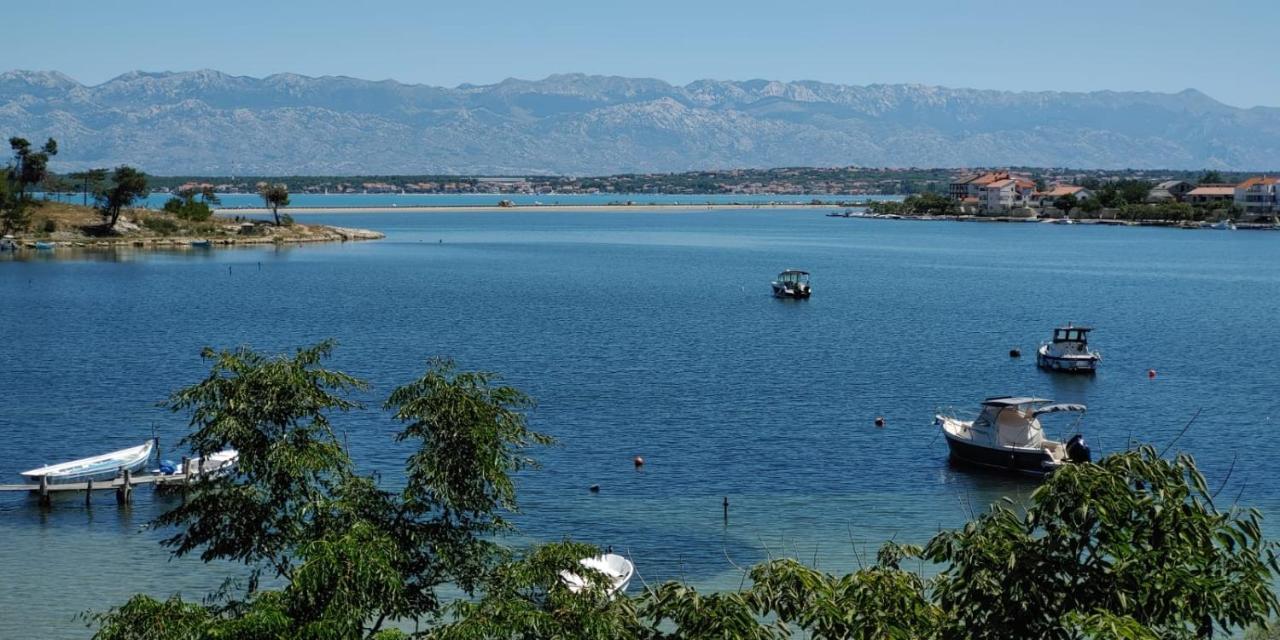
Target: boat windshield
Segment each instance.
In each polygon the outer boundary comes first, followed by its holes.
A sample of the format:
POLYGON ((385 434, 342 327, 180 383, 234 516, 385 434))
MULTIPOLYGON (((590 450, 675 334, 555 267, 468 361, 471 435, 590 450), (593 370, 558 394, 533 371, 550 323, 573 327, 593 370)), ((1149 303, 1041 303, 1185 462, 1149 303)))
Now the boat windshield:
POLYGON ((1074 327, 1068 327, 1064 328, 1055 328, 1053 342, 1086 342, 1088 333, 1090 329, 1074 327))
POLYGON ((784 283, 794 284, 795 283, 808 283, 809 273, 801 271, 790 270, 779 273, 779 280, 784 283))

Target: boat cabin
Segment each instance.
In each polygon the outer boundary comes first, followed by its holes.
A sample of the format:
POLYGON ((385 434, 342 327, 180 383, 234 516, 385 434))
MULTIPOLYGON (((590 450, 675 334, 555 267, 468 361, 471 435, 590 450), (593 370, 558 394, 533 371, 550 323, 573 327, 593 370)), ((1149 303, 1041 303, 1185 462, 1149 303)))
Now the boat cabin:
POLYGON ((783 284, 808 284, 809 280, 809 272, 801 270, 789 269, 782 272, 778 275, 778 281, 783 284))
POLYGON ((1055 403, 1051 400, 1032 397, 996 397, 983 400, 981 412, 970 427, 971 437, 975 444, 996 448, 1009 447, 1039 449, 1047 444, 1039 418, 1043 414, 1067 411, 1085 412, 1086 406, 1078 404, 1055 403))
POLYGON ((1086 327, 1069 326, 1055 328, 1052 343, 1063 343, 1065 342, 1087 344, 1087 339, 1088 333, 1093 329, 1086 327))

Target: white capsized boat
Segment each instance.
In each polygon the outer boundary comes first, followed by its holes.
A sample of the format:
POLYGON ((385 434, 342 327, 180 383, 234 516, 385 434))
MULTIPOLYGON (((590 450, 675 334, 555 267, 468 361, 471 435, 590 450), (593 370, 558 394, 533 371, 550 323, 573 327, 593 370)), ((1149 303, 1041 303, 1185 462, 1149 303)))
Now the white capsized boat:
POLYGON ((154 449, 155 439, 150 439, 141 445, 100 455, 42 467, 19 473, 30 480, 38 482, 41 477, 46 477, 49 483, 70 483, 115 479, 125 470, 136 472, 144 468, 154 449))
MULTIPOLYGON (((606 588, 606 594, 610 596, 625 591, 634 572, 634 566, 631 561, 620 555, 610 553, 604 555, 581 559, 580 564, 603 574, 608 581, 606 588)), ((560 575, 561 579, 571 592, 579 593, 587 589, 589 585, 588 578, 569 571, 562 571, 560 575)))

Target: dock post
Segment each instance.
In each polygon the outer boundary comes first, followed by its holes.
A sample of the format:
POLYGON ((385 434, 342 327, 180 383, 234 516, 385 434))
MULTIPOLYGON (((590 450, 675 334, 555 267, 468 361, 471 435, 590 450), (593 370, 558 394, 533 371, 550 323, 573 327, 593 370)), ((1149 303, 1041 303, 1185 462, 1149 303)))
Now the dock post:
POLYGON ((123 469, 122 478, 123 482, 117 489, 117 503, 123 505, 127 504, 130 498, 131 488, 131 472, 127 469, 123 469))
POLYGON ((180 471, 182 475, 182 482, 184 487, 189 484, 189 470, 190 462, 188 457, 184 456, 181 458, 180 471))
POLYGON ((91 505, 91 499, 92 493, 94 489, 94 480, 90 478, 87 482, 87 489, 85 493, 85 506, 88 507, 91 505))
POLYGON ((41 475, 39 482, 39 501, 41 505, 46 506, 50 505, 51 501, 48 485, 48 479, 47 475, 41 475))

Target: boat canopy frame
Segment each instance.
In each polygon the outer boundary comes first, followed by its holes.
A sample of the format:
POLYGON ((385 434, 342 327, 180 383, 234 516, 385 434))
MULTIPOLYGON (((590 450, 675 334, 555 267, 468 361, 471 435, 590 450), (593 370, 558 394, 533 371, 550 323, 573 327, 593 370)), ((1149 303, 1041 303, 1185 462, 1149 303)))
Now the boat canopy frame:
POLYGON ((1066 327, 1055 327, 1052 341, 1055 343, 1065 342, 1078 343, 1087 343, 1088 339, 1088 334, 1093 328, 1068 325, 1066 327))

